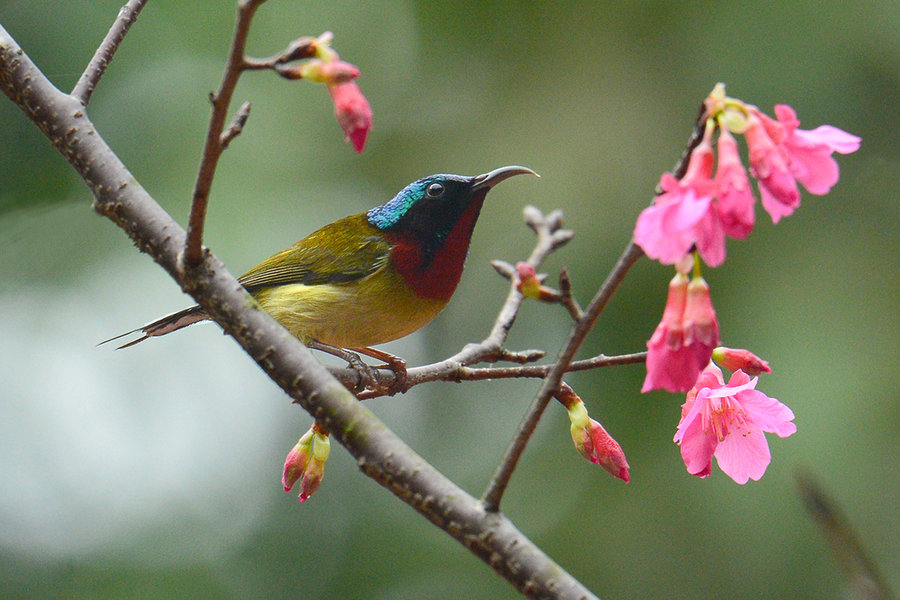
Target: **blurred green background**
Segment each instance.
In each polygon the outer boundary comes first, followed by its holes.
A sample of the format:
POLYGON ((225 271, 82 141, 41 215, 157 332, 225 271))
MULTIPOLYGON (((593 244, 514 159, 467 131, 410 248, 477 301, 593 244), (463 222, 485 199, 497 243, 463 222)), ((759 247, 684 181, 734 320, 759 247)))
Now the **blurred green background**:
MULTIPOLYGON (((525 533, 602 598, 839 598, 847 590, 837 562, 798 498, 793 476, 801 468, 814 473, 842 507, 893 589, 900 589, 900 408, 898 183, 900 179, 900 12, 894 1, 765 3, 302 2, 271 0, 258 13, 249 43, 252 55, 273 55, 295 37, 334 30, 336 50, 363 70, 359 82, 376 112, 368 148, 358 156, 342 141, 325 89, 263 73, 245 74, 234 98, 254 104, 248 126, 223 157, 214 187, 205 240, 236 274, 329 221, 384 202, 409 181, 434 172, 474 174, 507 164, 530 165, 543 179, 517 178, 492 194, 479 223, 461 287, 445 313, 420 333, 384 347, 419 365, 434 361, 485 335, 507 290, 487 261, 523 259, 534 241, 519 217, 524 205, 563 210, 577 237, 543 269, 569 268, 579 300, 588 301, 625 244, 662 171, 672 167, 686 142, 699 103, 718 80, 730 93, 770 112, 775 102, 794 105, 805 129, 830 123, 864 138, 860 152, 839 158, 843 178, 828 197, 804 195, 801 210, 775 227, 759 208, 757 229, 746 242, 729 242, 727 264, 707 272, 726 344, 754 349, 775 368, 758 386, 794 409, 799 433, 785 440, 770 437, 773 461, 763 479, 740 487, 716 469, 707 481, 688 476, 672 440, 684 397, 663 393, 640 395, 641 365, 579 374, 568 379, 625 449, 632 469, 627 487, 573 452, 564 411, 551 405, 508 490, 503 509, 525 533)), ((17 109, 2 98, 0 112, 0 596, 12 598, 515 598, 516 592, 468 552, 357 471, 354 461, 336 444, 320 491, 304 506, 279 488, 283 457, 310 422, 233 343, 208 324, 119 353, 95 343, 188 304, 189 299, 111 223, 94 215, 85 185, 17 109)), ((234 2, 156 0, 147 6, 96 92, 88 111, 101 133, 155 199, 184 224, 209 112, 206 94, 218 85, 233 26, 234 2)), ((370 402, 381 418, 441 471, 479 496, 538 385, 537 381, 423 385, 402 396, 370 402)), ((0 0, 0 21, 56 84, 70 90, 123 2, 115 1, 0 0)), ((587 342, 582 355, 639 351, 660 318, 670 270, 645 260, 634 269, 587 342)), ((530 303, 523 308, 510 339, 512 349, 539 347, 555 353, 570 326, 563 309, 530 303)))

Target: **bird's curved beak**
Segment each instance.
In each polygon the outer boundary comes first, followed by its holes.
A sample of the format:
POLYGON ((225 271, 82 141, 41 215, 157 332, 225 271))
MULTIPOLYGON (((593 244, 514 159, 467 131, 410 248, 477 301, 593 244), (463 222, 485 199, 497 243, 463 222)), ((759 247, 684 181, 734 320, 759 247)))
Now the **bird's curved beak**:
POLYGON ((527 167, 519 166, 504 166, 483 174, 473 177, 471 181, 473 191, 484 189, 488 190, 497 184, 513 176, 521 174, 531 174, 540 177, 537 173, 527 167))

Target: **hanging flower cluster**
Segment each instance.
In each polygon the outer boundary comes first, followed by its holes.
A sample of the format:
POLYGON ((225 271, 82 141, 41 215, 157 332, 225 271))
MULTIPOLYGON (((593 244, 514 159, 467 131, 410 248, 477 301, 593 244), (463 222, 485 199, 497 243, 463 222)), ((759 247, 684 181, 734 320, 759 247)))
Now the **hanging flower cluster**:
POLYGON ((750 173, 756 180, 763 206, 775 223, 794 212, 800 203, 798 181, 812 194, 823 195, 837 182, 840 173, 832 153, 850 154, 859 148, 860 138, 835 127, 825 125, 812 130, 801 130, 793 108, 779 104, 775 108, 776 119, 767 116, 756 107, 726 96, 723 86, 719 83, 705 102, 706 122, 703 137, 691 154, 685 174, 680 180, 667 172, 660 179, 661 194, 639 216, 634 232, 635 241, 649 257, 665 264, 675 264, 695 248, 707 265, 715 267, 725 261, 725 236, 743 240, 753 230, 755 197, 741 160, 733 133, 743 134, 748 146, 750 173), (713 136, 717 132, 718 166, 713 146, 713 136))
POLYGON ((709 362, 713 349, 719 344, 719 326, 710 296, 709 286, 698 273, 690 281, 686 275, 680 272, 670 281, 668 296, 662 320, 648 342, 647 373, 641 392, 662 388, 671 392, 687 391, 693 386, 700 372, 709 362))
POLYGON ((647 343, 647 372, 642 392, 658 389, 688 393, 674 442, 679 443, 688 472, 703 478, 710 474, 713 455, 724 472, 741 484, 761 478, 771 458, 763 432, 772 432, 784 438, 796 431, 791 410, 755 389, 758 373, 771 372, 767 363, 746 350, 719 348, 719 326, 706 282, 701 277, 701 260, 711 267, 722 265, 726 255, 726 238, 745 239, 755 226, 755 195, 733 134, 742 134, 747 142, 750 175, 755 180, 762 205, 774 223, 793 213, 800 203, 799 182, 810 194, 825 195, 838 180, 839 168, 832 155, 851 153, 860 147, 860 138, 828 124, 812 130, 801 130, 793 108, 777 104, 774 119, 756 107, 725 95, 724 85, 718 84, 705 102, 703 136, 689 156, 686 170, 680 179, 669 173, 663 174, 654 203, 639 214, 633 237, 648 257, 675 266, 677 274, 671 281, 662 320, 647 343), (728 385, 711 359, 734 372, 728 385))

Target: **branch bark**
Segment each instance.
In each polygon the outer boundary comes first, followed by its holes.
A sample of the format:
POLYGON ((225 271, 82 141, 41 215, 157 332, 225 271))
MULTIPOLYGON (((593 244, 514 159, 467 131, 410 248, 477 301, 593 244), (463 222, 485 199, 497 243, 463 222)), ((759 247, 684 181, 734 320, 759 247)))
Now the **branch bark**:
POLYGON ((56 89, 0 25, 0 88, 41 130, 84 180, 94 195, 94 209, 123 228, 140 249, 159 263, 185 291, 194 297, 279 386, 319 422, 323 423, 357 460, 359 468, 465 546, 526 595, 533 598, 596 598, 593 594, 549 558, 500 513, 486 510, 483 505, 441 474, 392 433, 311 355, 310 351, 259 307, 212 253, 203 253, 197 266, 181 266, 179 256, 185 246, 186 232, 153 200, 99 135, 80 100, 56 89))

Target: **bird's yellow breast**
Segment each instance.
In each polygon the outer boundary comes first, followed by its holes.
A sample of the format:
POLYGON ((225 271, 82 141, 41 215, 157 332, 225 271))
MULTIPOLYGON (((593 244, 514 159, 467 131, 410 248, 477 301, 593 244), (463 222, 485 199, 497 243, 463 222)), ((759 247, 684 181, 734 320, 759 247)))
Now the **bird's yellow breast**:
POLYGON ((375 345, 394 340, 414 332, 432 320, 446 305, 447 301, 417 297, 393 269, 383 268, 367 277, 349 282, 312 285, 298 284, 277 285, 255 291, 254 296, 261 306, 294 335, 306 342, 311 339, 338 347, 358 347, 375 345))

